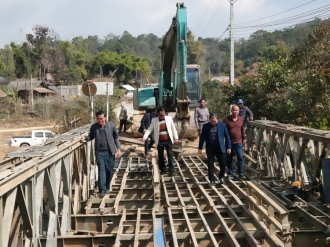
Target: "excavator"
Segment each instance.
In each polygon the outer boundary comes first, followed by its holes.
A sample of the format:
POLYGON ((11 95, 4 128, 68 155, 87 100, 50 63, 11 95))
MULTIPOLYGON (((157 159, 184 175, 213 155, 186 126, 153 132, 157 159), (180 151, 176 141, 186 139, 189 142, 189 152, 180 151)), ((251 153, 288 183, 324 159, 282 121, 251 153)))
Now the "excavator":
POLYGON ((200 66, 195 64, 187 65, 187 49, 189 49, 187 42, 187 10, 183 3, 177 3, 177 11, 175 16, 173 17, 171 25, 164 38, 160 47, 161 51, 161 60, 160 73, 158 87, 138 88, 133 95, 133 106, 135 110, 143 111, 161 106, 171 115, 174 113, 174 119, 178 122, 189 124, 192 126, 192 114, 189 107, 194 107, 198 106, 198 102, 201 97, 201 89, 200 66))

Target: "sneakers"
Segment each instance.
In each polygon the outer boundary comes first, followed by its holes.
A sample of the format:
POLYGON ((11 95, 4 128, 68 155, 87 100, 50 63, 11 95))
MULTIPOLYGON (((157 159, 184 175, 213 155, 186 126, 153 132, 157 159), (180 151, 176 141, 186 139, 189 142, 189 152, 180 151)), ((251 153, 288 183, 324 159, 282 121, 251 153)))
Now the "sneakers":
POLYGON ((225 185, 226 185, 224 178, 219 178, 220 182, 220 184, 225 185))
POLYGON ((209 186, 214 186, 215 185, 215 181, 212 180, 212 182, 211 180, 209 186))
POLYGON ((239 179, 242 180, 246 180, 246 176, 243 175, 242 177, 240 174, 239 179))

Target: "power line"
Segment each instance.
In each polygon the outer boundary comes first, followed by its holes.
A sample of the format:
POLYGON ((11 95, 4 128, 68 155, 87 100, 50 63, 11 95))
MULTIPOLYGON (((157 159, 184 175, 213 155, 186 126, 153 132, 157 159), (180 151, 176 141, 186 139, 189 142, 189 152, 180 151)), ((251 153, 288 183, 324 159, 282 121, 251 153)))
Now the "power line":
POLYGON ((268 28, 274 26, 289 24, 296 24, 308 22, 313 20, 316 18, 325 18, 329 17, 328 11, 329 12, 330 12, 330 8, 326 11, 324 11, 318 15, 315 15, 306 19, 301 20, 301 18, 295 19, 294 19, 290 21, 281 22, 270 25, 262 25, 253 27, 249 27, 242 29, 236 30, 237 33, 247 31, 259 30, 264 28, 268 28))
POLYGON ((213 0, 210 0, 210 1, 207 8, 202 17, 198 25, 195 29, 194 33, 196 33, 197 30, 205 16, 205 15, 207 12, 213 0))
MULTIPOLYGON (((306 26, 297 27, 297 25, 307 23, 305 22, 302 22, 292 25, 284 27, 279 29, 277 28, 278 29, 266 30, 261 30, 264 31, 269 32, 282 31, 286 29, 293 28, 299 29, 304 28, 313 28, 317 26, 319 24, 315 24, 306 26)), ((253 33, 239 33, 239 35, 247 35, 251 36, 253 33)), ((247 37, 243 37, 239 36, 241 37, 235 37, 238 38, 249 38, 247 37)), ((326 17, 330 17, 330 15, 329 15, 326 17)), ((256 32, 258 31, 253 32, 255 33, 256 32)))
POLYGON ((301 19, 306 17, 315 15, 325 13, 330 11, 330 4, 329 4, 316 9, 299 14, 289 17, 270 22, 252 26, 241 26, 235 27, 235 29, 239 29, 258 28, 268 26, 280 25, 284 23, 284 24, 301 19))
POLYGON ((220 6, 223 1, 224 0, 221 0, 213 14, 211 18, 207 24, 204 28, 200 35, 198 36, 201 36, 207 27, 210 23, 216 13, 220 6))
POLYGON ((272 17, 285 13, 290 11, 301 7, 316 1, 317 0, 313 0, 311 1, 306 3, 295 7, 279 13, 269 16, 262 18, 247 22, 241 23, 236 24, 236 25, 245 24, 246 24, 262 20, 272 17))
MULTIPOLYGON (((230 21, 230 17, 227 21, 226 23, 225 21, 225 23, 219 30, 213 38, 214 40, 216 36, 220 33, 224 26, 225 27, 230 21)), ((240 4, 238 6, 234 11, 234 14, 236 12, 244 0, 242 0, 240 4)), ((217 38, 220 39, 220 38, 221 37, 217 38)))

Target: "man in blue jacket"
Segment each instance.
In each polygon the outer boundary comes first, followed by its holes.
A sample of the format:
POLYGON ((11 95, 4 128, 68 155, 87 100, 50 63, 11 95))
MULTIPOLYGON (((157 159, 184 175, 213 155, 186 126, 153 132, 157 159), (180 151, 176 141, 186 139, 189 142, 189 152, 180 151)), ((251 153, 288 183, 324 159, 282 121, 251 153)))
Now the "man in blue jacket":
MULTIPOLYGON (((149 127, 153 118, 157 117, 157 110, 155 109, 150 110, 152 111, 147 111, 144 115, 141 121, 141 125, 137 132, 144 134, 149 127)), ((145 156, 148 156, 148 153, 151 148, 155 142, 153 136, 153 134, 152 134, 150 135, 149 136, 150 140, 145 141, 144 145, 145 149, 145 156)))
POLYGON ((210 113, 209 122, 203 126, 202 133, 200 137, 198 154, 201 154, 204 143, 205 140, 206 144, 206 151, 208 163, 208 173, 211 187, 215 184, 214 169, 214 159, 216 156, 219 163, 220 169, 219 177, 221 185, 225 183, 223 178, 225 173, 226 161, 226 155, 231 153, 231 144, 229 135, 225 124, 221 122, 218 122, 216 115, 210 113))

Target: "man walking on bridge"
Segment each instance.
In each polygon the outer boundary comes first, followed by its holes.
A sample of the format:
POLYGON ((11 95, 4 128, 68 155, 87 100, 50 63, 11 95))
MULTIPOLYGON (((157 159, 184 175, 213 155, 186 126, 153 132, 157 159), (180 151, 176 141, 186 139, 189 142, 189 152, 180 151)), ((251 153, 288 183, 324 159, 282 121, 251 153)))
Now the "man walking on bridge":
POLYGON ((198 130, 199 134, 199 136, 201 135, 203 126, 205 124, 209 121, 209 116, 210 116, 208 108, 204 105, 206 105, 206 103, 204 99, 202 99, 198 102, 200 102, 200 106, 196 108, 194 114, 194 118, 197 130, 198 130))
POLYGON ((253 114, 251 110, 246 106, 243 105, 243 103, 244 103, 242 99, 238 99, 237 103, 239 107, 239 116, 243 118, 244 120, 244 126, 245 130, 247 127, 247 123, 248 121, 246 120, 253 121, 253 114))
POLYGON ((203 147, 205 141, 206 143, 206 150, 208 165, 208 173, 211 187, 215 184, 214 171, 214 159, 216 156, 219 163, 220 169, 219 177, 221 185, 225 183, 223 178, 225 173, 226 161, 226 153, 229 154, 231 153, 231 144, 229 135, 225 124, 221 122, 218 122, 217 116, 211 113, 209 118, 210 122, 205 124, 203 127, 202 133, 200 137, 199 144, 199 148, 198 153, 201 154, 203 147))
POLYGON ((223 119, 223 123, 225 123, 231 140, 231 145, 232 149, 230 154, 227 155, 227 161, 228 175, 231 179, 232 178, 234 177, 234 173, 232 165, 233 154, 235 153, 237 157, 237 166, 238 170, 239 178, 244 180, 246 178, 244 174, 243 146, 245 145, 245 139, 244 120, 243 118, 239 116, 239 108, 237 105, 233 105, 231 109, 231 115, 228 116, 223 119))
POLYGON ((109 193, 110 187, 110 183, 113 175, 115 159, 115 154, 120 154, 120 144, 115 126, 112 122, 106 121, 106 114, 101 110, 96 113, 96 118, 97 122, 92 125, 90 129, 89 135, 80 139, 87 141, 91 141, 95 138, 95 152, 98 168, 98 186, 101 198, 107 193, 109 193))
MULTIPOLYGON (((151 111, 149 110, 145 113, 141 121, 141 125, 137 132, 139 132, 143 134, 146 132, 149 127, 151 123, 152 119, 157 117, 157 111, 156 109, 152 109, 151 111)), ((151 133, 145 142, 144 146, 145 148, 145 155, 147 158, 149 151, 155 142, 152 134, 151 133)))
POLYGON ((168 159, 168 163, 171 174, 175 172, 174 168, 173 151, 173 144, 178 143, 178 134, 172 119, 170 116, 166 116, 164 108, 158 108, 157 112, 159 117, 153 118, 149 127, 145 133, 143 137, 143 141, 145 142, 150 134, 153 132, 154 136, 154 140, 158 150, 158 159, 160 172, 160 176, 166 173, 166 170, 164 156, 164 149, 166 149, 168 159))

